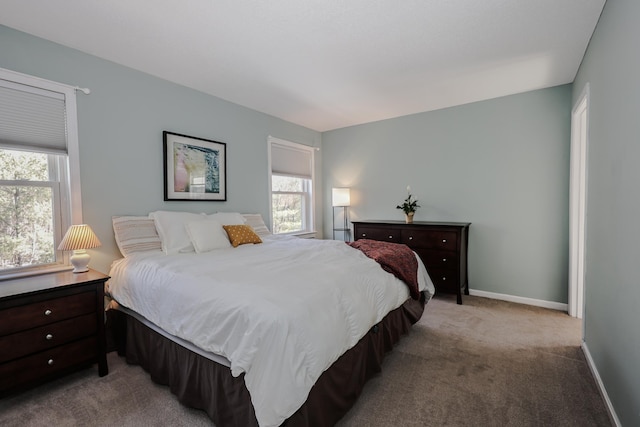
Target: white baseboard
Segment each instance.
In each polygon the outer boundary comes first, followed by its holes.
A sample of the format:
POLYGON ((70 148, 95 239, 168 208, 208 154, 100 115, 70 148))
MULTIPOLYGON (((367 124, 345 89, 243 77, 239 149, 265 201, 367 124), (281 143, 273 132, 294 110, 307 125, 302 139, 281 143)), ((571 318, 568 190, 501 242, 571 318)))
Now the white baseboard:
POLYGON ((505 294, 496 293, 478 290, 470 289, 469 294, 473 296, 476 296, 507 301, 541 307, 551 309, 567 312, 568 310, 568 304, 522 297, 505 294))
POLYGON ((592 358, 587 346, 586 342, 583 341, 581 346, 586 359, 588 365, 596 382, 600 392, 604 400, 609 413, 611 419, 617 427, 621 427, 622 426, 613 407, 598 371, 592 358))

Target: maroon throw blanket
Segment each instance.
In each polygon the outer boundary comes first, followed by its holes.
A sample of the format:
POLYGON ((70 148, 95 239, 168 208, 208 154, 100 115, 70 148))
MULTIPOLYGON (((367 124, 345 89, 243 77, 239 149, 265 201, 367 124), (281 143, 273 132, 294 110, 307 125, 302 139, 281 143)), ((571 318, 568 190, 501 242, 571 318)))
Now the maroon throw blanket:
POLYGON ((418 263, 414 253, 407 245, 366 239, 362 239, 354 242, 346 242, 350 246, 360 250, 366 255, 379 263, 384 270, 394 275, 405 283, 408 287, 412 298, 418 300, 420 296, 417 273, 418 263))

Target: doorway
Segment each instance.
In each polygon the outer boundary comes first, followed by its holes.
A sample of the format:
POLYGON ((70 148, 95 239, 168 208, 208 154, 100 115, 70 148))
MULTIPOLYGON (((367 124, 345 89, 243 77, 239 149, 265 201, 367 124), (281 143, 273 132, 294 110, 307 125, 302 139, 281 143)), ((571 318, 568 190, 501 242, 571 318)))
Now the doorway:
POLYGON ((572 111, 571 130, 570 177, 570 210, 569 237, 570 251, 568 311, 570 316, 582 319, 584 312, 585 251, 586 220, 587 153, 588 139, 589 87, 588 82, 572 111))

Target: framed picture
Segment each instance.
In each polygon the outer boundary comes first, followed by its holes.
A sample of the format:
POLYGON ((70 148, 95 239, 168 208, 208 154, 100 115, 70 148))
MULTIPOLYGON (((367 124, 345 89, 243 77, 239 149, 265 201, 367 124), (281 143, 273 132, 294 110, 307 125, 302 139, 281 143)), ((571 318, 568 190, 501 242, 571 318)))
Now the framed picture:
POLYGON ((164 160, 164 201, 174 200, 187 201, 226 201, 226 144, 220 142, 163 131, 164 160))

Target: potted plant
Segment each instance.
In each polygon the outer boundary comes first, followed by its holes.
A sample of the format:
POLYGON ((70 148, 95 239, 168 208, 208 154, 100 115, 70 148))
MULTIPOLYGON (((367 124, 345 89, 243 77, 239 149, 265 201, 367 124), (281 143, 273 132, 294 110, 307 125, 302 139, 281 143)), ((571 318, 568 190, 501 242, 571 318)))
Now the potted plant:
POLYGON ((414 214, 419 206, 416 199, 414 199, 410 192, 411 191, 410 186, 407 186, 407 192, 408 196, 403 202, 402 204, 396 206, 397 209, 401 209, 405 214, 405 219, 406 223, 412 223, 414 214))

